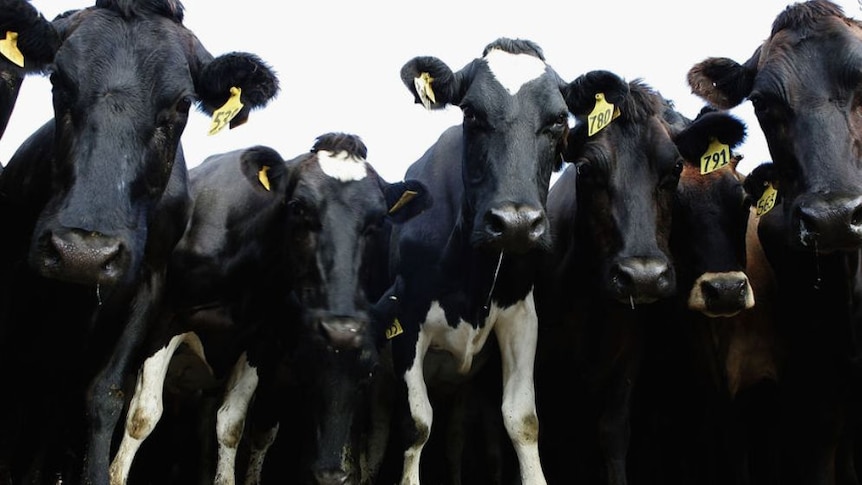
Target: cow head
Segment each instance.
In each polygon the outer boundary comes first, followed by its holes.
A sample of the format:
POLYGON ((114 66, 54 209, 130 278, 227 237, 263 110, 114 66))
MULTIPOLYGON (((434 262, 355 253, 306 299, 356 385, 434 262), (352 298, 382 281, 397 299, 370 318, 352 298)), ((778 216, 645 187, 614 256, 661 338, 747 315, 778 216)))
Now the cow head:
POLYGON ((775 19, 770 36, 743 65, 727 58, 709 58, 693 66, 688 73, 688 80, 693 92, 719 108, 726 109, 739 105, 747 98, 751 101, 771 154, 784 201, 782 209, 787 221, 789 243, 799 248, 822 252, 862 248, 862 102, 862 95, 858 89, 862 67, 862 28, 858 22, 845 16, 839 6, 824 0, 816 0, 790 5, 775 19))
POLYGON ((284 163, 270 152, 251 150, 241 156, 242 171, 260 193, 272 198, 282 215, 276 225, 283 234, 285 269, 298 300, 306 338, 300 349, 299 364, 312 375, 317 448, 313 469, 317 483, 354 483, 360 475, 357 456, 347 451, 359 449, 351 430, 358 403, 366 403, 367 384, 379 365, 377 347, 379 340, 370 322, 370 306, 388 284, 385 256, 388 224, 397 224, 421 212, 431 202, 424 186, 414 181, 391 183, 384 181, 366 160, 367 148, 357 136, 338 133, 329 133, 319 137, 310 152, 284 163), (382 274, 387 284, 377 283, 382 274))
MULTIPOLYGON (((55 48, 47 66, 53 87, 54 119, 46 136, 26 141, 10 163, 47 143, 52 143, 50 180, 50 190, 33 234, 30 264, 46 277, 109 288, 137 279, 146 253, 148 262, 162 263, 185 227, 185 164, 179 142, 193 104, 209 115, 235 94, 244 106, 232 123, 239 123, 251 109, 264 106, 278 91, 278 81, 269 67, 253 54, 233 53, 214 58, 204 48, 193 33, 184 26, 182 5, 173 0, 99 1, 95 6, 55 18, 52 32, 30 28, 33 23, 12 17, 5 8, 0 14, 0 25, 18 32, 22 43, 32 36, 45 36, 55 48)), ((25 0, 4 3, 14 5, 20 10, 25 0)))
POLYGON ((577 204, 578 217, 592 241, 590 251, 596 251, 602 285, 611 298, 626 304, 647 303, 669 296, 675 291, 675 277, 668 246, 670 231, 672 203, 683 162, 672 137, 671 127, 664 118, 666 105, 662 97, 639 81, 628 83, 609 71, 592 71, 581 76, 573 82, 567 95, 567 101, 578 121, 569 136, 566 159, 576 164, 577 204))
POLYGON ((416 57, 405 64, 400 72, 402 80, 416 100, 432 110, 454 104, 463 111, 463 142, 462 175, 465 190, 461 221, 469 227, 471 244, 518 253, 550 246, 545 207, 551 172, 561 167, 560 153, 568 127, 568 111, 563 94, 564 86, 556 73, 546 64, 541 49, 531 42, 523 40, 500 39, 486 46, 482 56, 455 73, 436 57, 416 57))
POLYGON ((748 221, 751 210, 752 201, 743 188, 744 175, 736 170, 742 156, 730 151, 745 139, 746 127, 742 122, 726 113, 716 112, 705 112, 692 124, 676 135, 675 140, 681 154, 686 161, 676 193, 670 242, 677 270, 678 283, 682 291, 688 291, 687 302, 688 308, 711 317, 724 317, 731 316, 754 305, 754 295, 746 272, 746 242, 748 221), (723 145, 719 150, 711 149, 710 139, 723 145))

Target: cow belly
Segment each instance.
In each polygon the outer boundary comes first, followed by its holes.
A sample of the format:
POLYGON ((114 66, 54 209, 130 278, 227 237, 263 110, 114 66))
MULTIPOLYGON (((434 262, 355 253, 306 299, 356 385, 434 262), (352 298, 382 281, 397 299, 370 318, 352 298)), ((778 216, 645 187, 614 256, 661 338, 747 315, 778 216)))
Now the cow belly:
POLYGON ((444 311, 438 302, 433 302, 422 326, 422 332, 428 337, 429 353, 425 356, 426 366, 426 379, 436 373, 442 375, 451 374, 449 378, 456 378, 456 375, 468 376, 473 368, 474 359, 484 348, 488 337, 494 329, 493 308, 491 314, 478 328, 474 328, 471 324, 463 320, 459 321, 456 327, 449 326, 444 311))

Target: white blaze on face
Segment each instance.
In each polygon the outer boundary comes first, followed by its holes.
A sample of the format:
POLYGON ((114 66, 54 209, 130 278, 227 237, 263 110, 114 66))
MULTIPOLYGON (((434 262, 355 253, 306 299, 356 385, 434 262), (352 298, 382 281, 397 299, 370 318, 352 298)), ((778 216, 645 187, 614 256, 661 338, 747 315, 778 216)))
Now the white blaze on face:
POLYGON ((326 174, 343 182, 360 180, 366 177, 368 173, 364 159, 355 158, 344 151, 334 153, 325 150, 317 151, 317 159, 322 171, 326 174))
POLYGON ((516 94, 524 84, 541 76, 545 71, 546 65, 541 59, 527 54, 512 54, 499 49, 492 49, 486 54, 485 59, 492 73, 504 88, 512 95, 516 94))

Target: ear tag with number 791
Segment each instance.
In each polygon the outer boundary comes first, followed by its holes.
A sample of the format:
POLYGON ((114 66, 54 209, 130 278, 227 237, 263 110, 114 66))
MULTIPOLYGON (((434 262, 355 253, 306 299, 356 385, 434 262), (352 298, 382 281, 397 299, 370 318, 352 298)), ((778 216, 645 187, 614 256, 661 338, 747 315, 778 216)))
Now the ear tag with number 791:
POLYGON ((700 171, 701 174, 706 174, 723 167, 730 162, 731 156, 729 146, 713 138, 705 153, 701 156, 700 171))

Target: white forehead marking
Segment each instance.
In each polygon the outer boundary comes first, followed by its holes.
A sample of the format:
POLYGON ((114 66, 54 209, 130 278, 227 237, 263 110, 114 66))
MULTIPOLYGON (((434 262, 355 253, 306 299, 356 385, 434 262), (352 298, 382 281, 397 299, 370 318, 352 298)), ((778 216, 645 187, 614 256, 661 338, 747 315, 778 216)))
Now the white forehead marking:
POLYGON ((347 151, 342 151, 335 153, 325 150, 317 151, 317 159, 322 171, 326 174, 343 182, 361 180, 367 176, 367 171, 364 159, 353 157, 347 151))
POLYGON ((492 73, 504 88, 512 95, 518 92, 523 85, 528 82, 539 77, 544 74, 546 65, 542 60, 534 56, 526 54, 512 54, 499 49, 492 49, 486 54, 485 59, 492 73))

